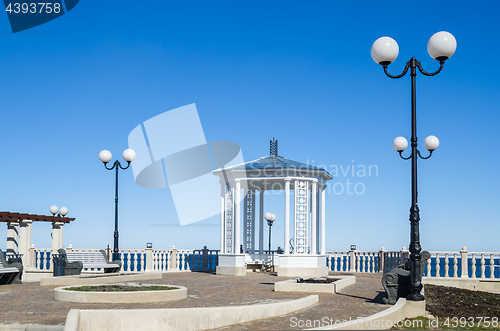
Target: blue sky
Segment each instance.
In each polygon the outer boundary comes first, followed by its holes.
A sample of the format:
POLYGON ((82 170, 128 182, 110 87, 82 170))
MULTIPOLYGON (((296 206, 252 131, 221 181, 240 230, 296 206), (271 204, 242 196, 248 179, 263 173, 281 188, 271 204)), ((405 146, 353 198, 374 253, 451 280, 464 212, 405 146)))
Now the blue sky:
MULTIPOLYGON (((76 221, 65 228, 64 244, 76 247, 103 247, 112 243, 114 223, 114 173, 105 170, 97 154, 107 148, 120 160, 130 131, 145 120, 169 110, 195 102, 207 140, 234 141, 240 145, 246 161, 267 155, 273 134, 279 141, 279 154, 293 160, 340 169, 332 184, 361 183, 364 194, 331 193, 327 197, 327 250, 346 250, 355 243, 359 250, 398 249, 409 244, 410 162, 401 160, 392 147, 392 139, 401 135, 410 138, 410 77, 392 81, 370 57, 371 44, 382 35, 396 39, 401 54, 388 70, 397 75, 413 55, 431 72, 439 66, 427 53, 427 41, 436 31, 450 31, 457 39, 457 51, 436 77, 417 76, 418 135, 422 151, 424 137, 435 134, 442 143, 431 159, 419 162, 419 196, 422 248, 429 250, 459 250, 463 245, 472 251, 498 251, 499 215, 497 211, 500 179, 496 165, 500 162, 495 141, 499 141, 499 68, 493 62, 499 51, 496 3, 461 2, 452 6, 437 6, 428 0, 417 7, 407 1, 387 1, 383 6, 373 1, 146 1, 99 1, 81 1, 71 12, 47 24, 13 35, 6 14, 0 15, 1 154, 0 210, 48 214, 50 205, 66 206, 76 221), (377 166, 377 175, 361 177, 339 171, 350 166, 377 166)), ((143 248, 148 241, 156 247, 219 248, 218 216, 181 228, 169 190, 147 189, 135 185, 131 169, 120 173, 120 247, 143 248)), ((278 216, 273 231, 273 246, 283 245, 283 195, 266 197, 266 206, 278 216)), ((37 247, 50 247, 50 224, 34 224, 33 241, 37 247)), ((6 226, 0 226, 0 238, 5 238, 6 226)))

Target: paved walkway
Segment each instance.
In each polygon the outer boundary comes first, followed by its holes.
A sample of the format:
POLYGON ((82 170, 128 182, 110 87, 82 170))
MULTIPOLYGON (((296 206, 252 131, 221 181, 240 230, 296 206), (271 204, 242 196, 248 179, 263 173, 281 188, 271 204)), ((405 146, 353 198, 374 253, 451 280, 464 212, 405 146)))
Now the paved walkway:
MULTIPOLYGON (((26 324, 63 325, 69 309, 137 309, 205 307, 258 304, 259 303, 268 303, 305 297, 309 293, 285 292, 273 292, 274 283, 288 278, 266 273, 249 273, 244 277, 217 276, 213 274, 199 273, 165 273, 162 280, 145 281, 140 283, 168 284, 188 287, 188 298, 184 300, 162 303, 140 304, 91 304, 58 302, 53 300, 53 287, 47 286, 41 286, 37 283, 28 283, 17 285, 8 285, 0 286, 0 300, 2 308, 0 312, 0 323, 5 324, 15 323, 26 324)), ((342 290, 340 294, 320 294, 318 304, 310 308, 288 315, 240 325, 223 328, 223 330, 268 330, 299 329, 310 327, 316 319, 316 327, 328 320, 346 320, 369 316, 389 307, 381 303, 384 292, 381 283, 381 275, 375 274, 356 274, 357 283, 342 290)))

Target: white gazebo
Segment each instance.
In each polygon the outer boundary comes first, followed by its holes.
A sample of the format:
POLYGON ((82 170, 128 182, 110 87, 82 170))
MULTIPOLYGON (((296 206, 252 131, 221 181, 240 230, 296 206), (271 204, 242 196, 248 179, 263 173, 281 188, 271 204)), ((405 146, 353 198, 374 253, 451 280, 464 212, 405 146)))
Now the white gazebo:
POLYGON ((293 161, 277 155, 277 141, 271 141, 271 155, 256 160, 225 168, 214 170, 214 175, 220 177, 221 191, 221 246, 217 274, 241 276, 246 275, 246 263, 267 263, 271 252, 264 250, 264 192, 269 190, 278 191, 285 190, 284 213, 284 239, 285 245, 283 254, 273 256, 272 263, 280 276, 298 277, 327 275, 325 248, 325 192, 327 181, 333 178, 326 170, 315 166, 293 161), (256 215, 257 195, 259 199, 258 210, 259 227, 258 240, 256 240, 256 215))

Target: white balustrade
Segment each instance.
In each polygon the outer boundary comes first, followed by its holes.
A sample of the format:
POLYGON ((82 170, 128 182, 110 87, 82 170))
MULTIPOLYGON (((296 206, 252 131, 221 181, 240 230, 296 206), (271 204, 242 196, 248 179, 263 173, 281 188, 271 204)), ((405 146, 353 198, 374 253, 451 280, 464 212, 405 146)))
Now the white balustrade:
MULTIPOLYGON (((500 252, 469 252, 464 248, 460 251, 430 251, 431 259, 427 260, 425 276, 429 277, 462 278, 499 278, 498 272, 500 252), (440 265, 443 259, 444 269, 440 265)), ((407 251, 388 252, 383 249, 379 251, 332 251, 326 252, 327 264, 332 271, 348 272, 352 271, 362 273, 374 273, 383 272, 385 263, 391 269, 401 262, 401 258, 407 251)), ((173 248, 170 249, 154 250, 150 253, 152 257, 151 265, 152 271, 163 272, 191 272, 190 262, 194 250, 173 248)), ((122 271, 145 272, 146 262, 146 249, 119 249, 122 265, 122 271)), ((36 257, 34 263, 26 271, 52 271, 52 265, 51 248, 38 248, 32 247, 32 256, 36 257)), ((70 246, 66 249, 78 252, 97 252, 101 249, 75 248, 70 246)), ((113 252, 108 248, 108 255, 113 252)))

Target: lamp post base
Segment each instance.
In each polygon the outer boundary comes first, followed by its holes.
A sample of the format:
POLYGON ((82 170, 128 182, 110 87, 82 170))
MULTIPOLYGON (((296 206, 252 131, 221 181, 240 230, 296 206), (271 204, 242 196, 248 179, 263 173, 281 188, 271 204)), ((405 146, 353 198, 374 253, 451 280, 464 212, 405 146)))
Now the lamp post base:
POLYGON ((425 300, 423 295, 420 293, 411 293, 407 296, 407 300, 414 301, 423 301, 425 300))

